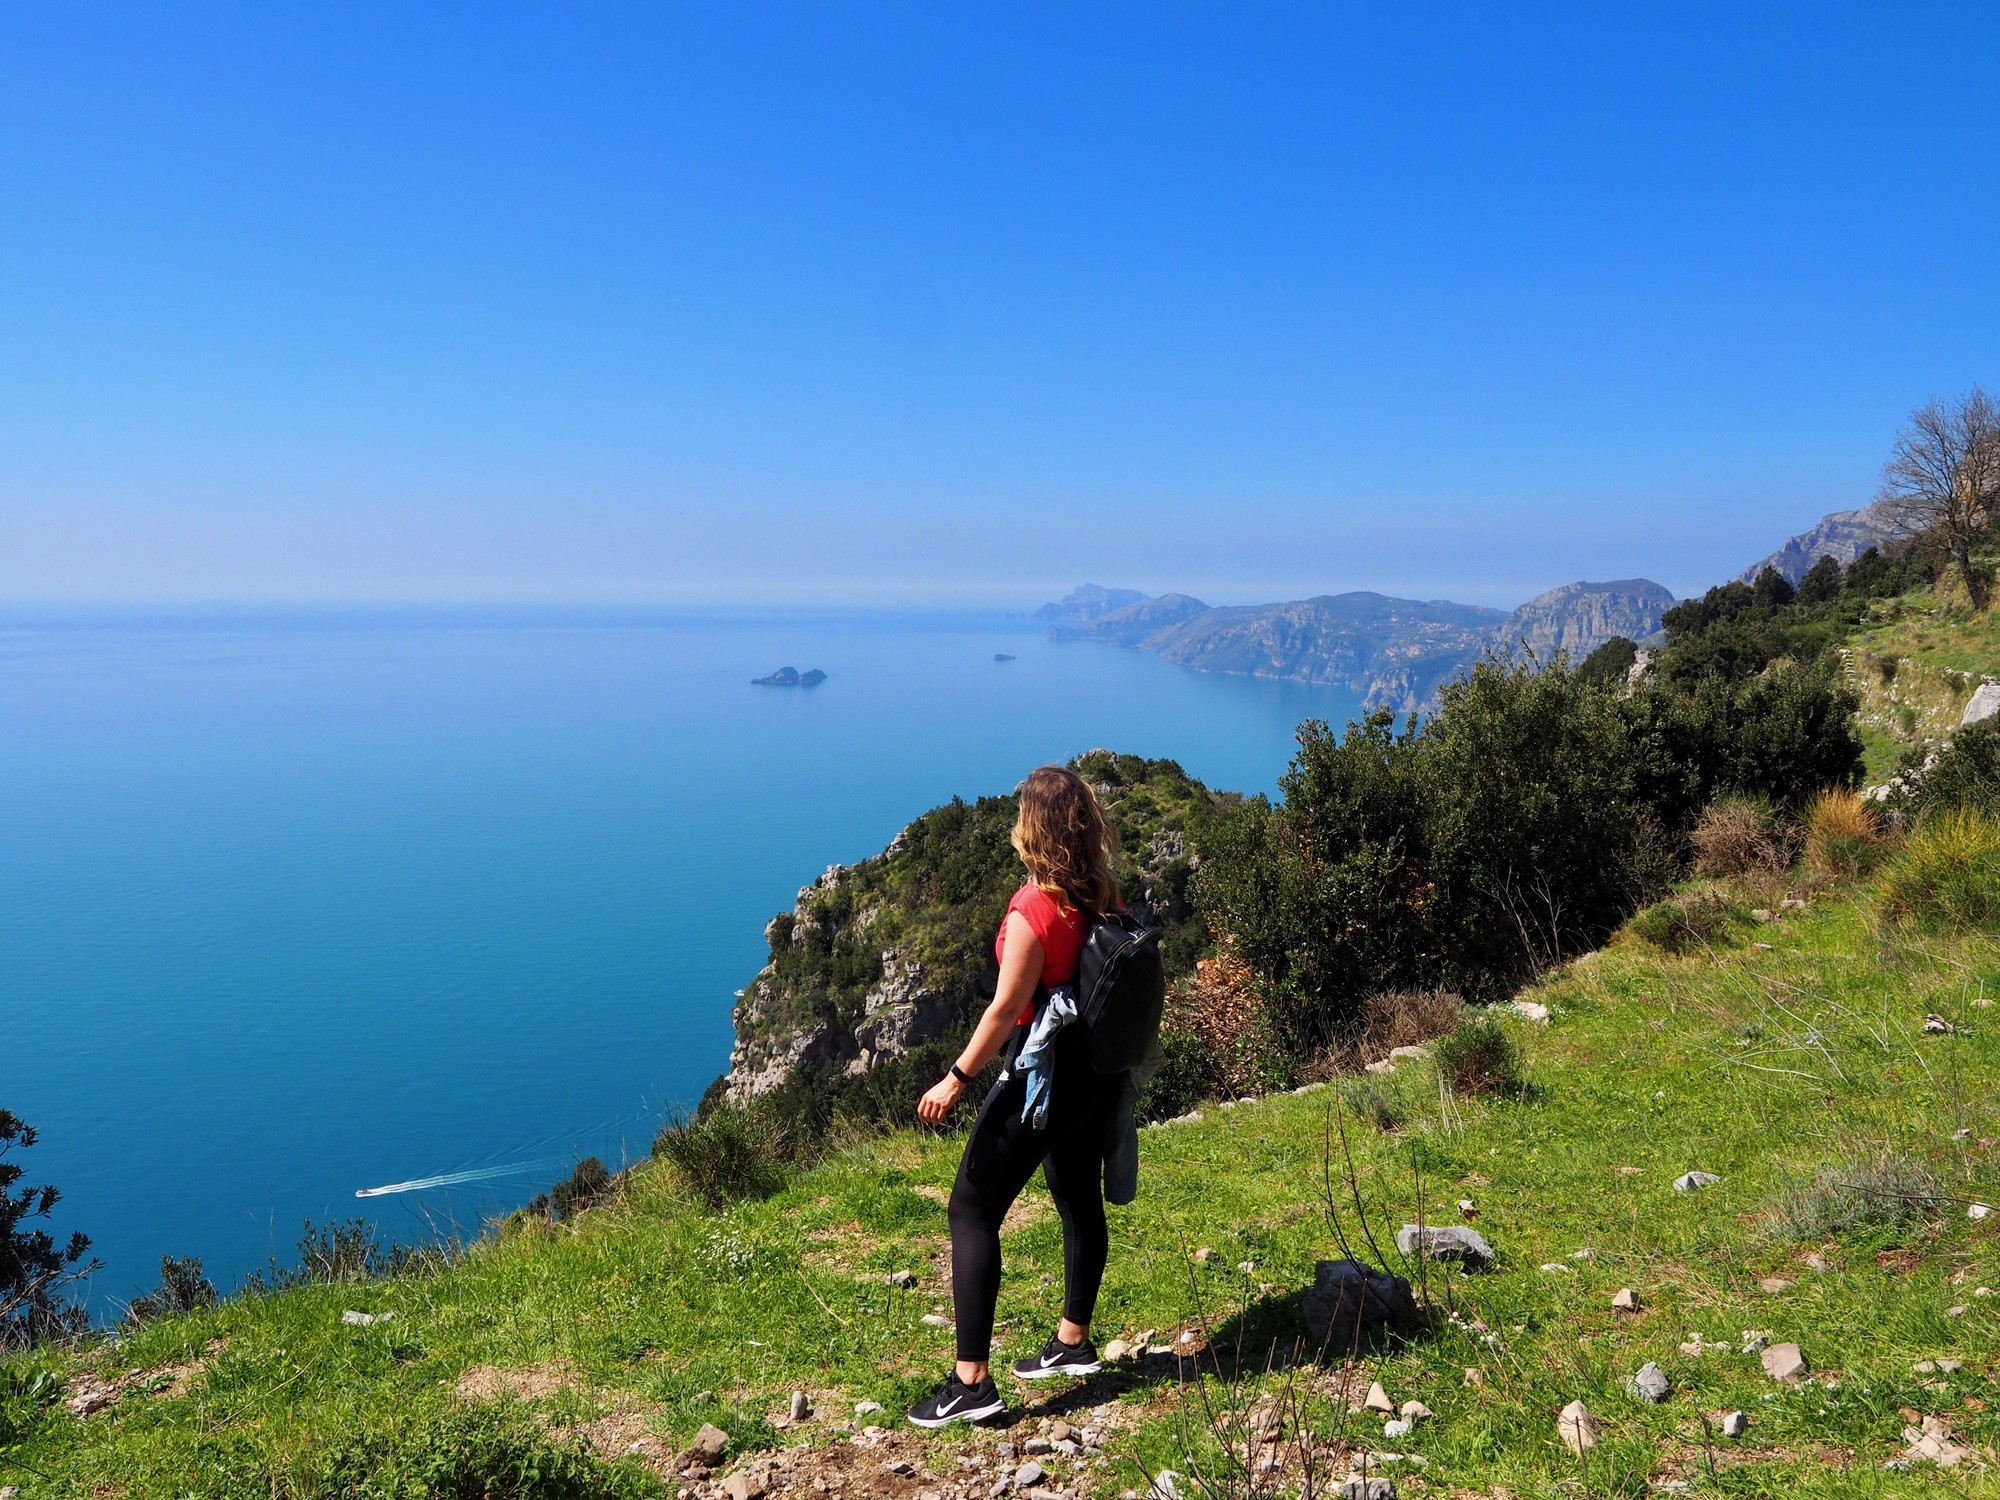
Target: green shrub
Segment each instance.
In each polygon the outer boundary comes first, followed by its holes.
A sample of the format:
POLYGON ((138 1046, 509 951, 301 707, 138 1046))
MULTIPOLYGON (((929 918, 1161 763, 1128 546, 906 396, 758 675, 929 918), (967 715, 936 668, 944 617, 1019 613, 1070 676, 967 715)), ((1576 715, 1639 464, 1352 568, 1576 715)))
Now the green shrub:
POLYGON ((1282 806, 1254 799, 1221 820, 1206 844, 1197 889, 1209 919, 1256 975, 1271 1036, 1282 1055, 1303 1059, 1334 1045, 1356 1025, 1371 992, 1446 989, 1476 997, 1499 995, 1535 968, 1600 942, 1629 912, 1637 884, 1635 859, 1651 819, 1635 794, 1625 726, 1617 701, 1566 669, 1489 661, 1443 691, 1442 709, 1418 728, 1379 710, 1337 735, 1323 722, 1301 727, 1299 752, 1282 780, 1282 806))
POLYGON ((1403 1109, 1393 1090, 1375 1078, 1350 1078, 1340 1085, 1340 1095, 1343 1105, 1358 1119, 1385 1133, 1399 1129, 1404 1122, 1403 1109))
POLYGON ((88 1255, 90 1240, 78 1231, 64 1243, 46 1226, 62 1195, 53 1184, 21 1185, 27 1169, 7 1158, 14 1150, 31 1148, 39 1142, 36 1129, 9 1111, 0 1108, 0 1351, 73 1337, 88 1329, 88 1312, 71 1297, 71 1289, 97 1269, 99 1263, 88 1255))
POLYGON ((1885 872, 1880 889, 1881 909, 1890 920, 1927 932, 2000 931, 2000 821, 1976 811, 1961 809, 1929 817, 1915 830, 1885 872))
POLYGON ((581 1160, 569 1176, 556 1184, 550 1191, 549 1202, 551 1216, 558 1220, 565 1220, 595 1205, 611 1191, 615 1181, 600 1159, 593 1156, 581 1160))
POLYGON ((0 1453, 13 1444, 25 1441, 53 1410, 63 1391, 64 1382, 55 1369, 22 1363, 0 1370, 0 1453))
POLYGON ((1577 668, 1578 677, 1591 685, 1607 690, 1623 689, 1630 672, 1637 660, 1638 646, 1631 639, 1621 636, 1612 638, 1592 651, 1577 668))
POLYGON ((1150 1122, 1169 1119, 1195 1108, 1220 1093, 1219 1075, 1211 1053, 1199 1037, 1177 1029, 1163 1028, 1159 1039, 1166 1059, 1148 1082, 1140 1103, 1140 1119, 1150 1122))
POLYGON ((1487 1014, 1469 1017, 1459 1027, 1436 1043, 1435 1060, 1440 1079, 1454 1094, 1520 1097, 1527 1088, 1517 1046, 1497 1021, 1487 1014))
POLYGON ((670 1163, 685 1185, 707 1208, 718 1209, 740 1200, 770 1197, 785 1184, 789 1159, 784 1133, 763 1109, 726 1105, 668 1123, 654 1142, 654 1154, 670 1163))
POLYGON ((1841 683, 1831 661, 1813 663, 1783 662, 1743 679, 1719 671, 1651 684, 1622 703, 1629 723, 1630 753, 1641 797, 1666 829, 1680 832, 1692 827, 1699 812, 1717 797, 1731 794, 1765 799, 1780 813, 1796 815, 1825 787, 1857 785, 1861 774, 1863 748, 1852 727, 1857 701, 1841 683))
POLYGON ((179 1315, 214 1306, 219 1300, 218 1288, 204 1275, 202 1261, 197 1258, 180 1259, 161 1256, 161 1285, 154 1291, 134 1299, 127 1309, 126 1322, 137 1326, 163 1316, 179 1315))
POLYGON ((1962 729, 1923 774, 1914 799, 1914 810, 1919 818, 1965 808, 2000 819, 2000 718, 1962 729))
POLYGON ((456 1238, 415 1245, 386 1242, 367 1221, 359 1218, 321 1224, 305 1219, 293 1263, 285 1264, 272 1256, 263 1272, 253 1272, 245 1279, 245 1292, 262 1295, 302 1286, 344 1284, 407 1273, 432 1271, 456 1259, 462 1248, 456 1238))
POLYGON ((616 1500, 658 1493, 658 1485, 631 1464, 607 1465, 596 1460, 579 1444, 555 1440, 517 1407, 469 1407, 454 1405, 424 1411, 391 1431, 366 1431, 346 1437, 322 1462, 320 1493, 343 1500, 401 1500, 416 1495, 431 1500, 616 1500))
POLYGON ((1701 890, 1675 895, 1642 911, 1629 923, 1629 930, 1643 941, 1670 953, 1681 954, 1726 942, 1733 934, 1733 925, 1748 918, 1744 908, 1715 891, 1701 890))
POLYGON ((1814 1242, 1864 1229, 1899 1230, 1933 1216, 1942 1192, 1939 1176, 1925 1163, 1905 1154, 1885 1153, 1879 1156, 1837 1164, 1781 1189, 1763 1212, 1767 1234, 1775 1240, 1814 1242))

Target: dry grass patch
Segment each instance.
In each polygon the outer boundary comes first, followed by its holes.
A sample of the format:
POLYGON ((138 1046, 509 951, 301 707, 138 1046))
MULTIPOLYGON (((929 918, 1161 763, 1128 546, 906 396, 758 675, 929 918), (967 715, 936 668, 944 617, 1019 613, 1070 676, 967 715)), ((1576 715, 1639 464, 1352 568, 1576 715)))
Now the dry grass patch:
POLYGON ((1699 872, 1710 877, 1729 877, 1782 869, 1789 861, 1790 852, 1767 802, 1741 797, 1718 798, 1703 811, 1690 835, 1699 872))
POLYGON ((488 1405, 511 1399, 531 1403, 582 1388, 586 1383, 574 1366, 565 1360, 553 1360, 526 1366, 509 1368, 488 1365, 472 1366, 462 1373, 454 1387, 457 1399, 471 1405, 488 1405))
POLYGON ((1466 1018, 1466 1006, 1458 994, 1443 990, 1382 992, 1367 997, 1358 1025, 1328 1059, 1339 1068, 1353 1071, 1368 1061, 1385 1057, 1393 1048, 1425 1044, 1456 1030, 1466 1018))
POLYGON ((1250 968, 1226 949, 1197 962, 1195 973, 1170 988, 1162 1027, 1198 1042, 1210 1091, 1222 1098, 1262 1091, 1264 1042, 1263 1009, 1250 968))
POLYGON ((1878 809, 1855 790, 1831 787, 1814 798, 1805 815, 1807 863, 1815 875, 1826 881, 1838 881, 1863 876, 1874 868, 1883 853, 1886 834, 1878 809))

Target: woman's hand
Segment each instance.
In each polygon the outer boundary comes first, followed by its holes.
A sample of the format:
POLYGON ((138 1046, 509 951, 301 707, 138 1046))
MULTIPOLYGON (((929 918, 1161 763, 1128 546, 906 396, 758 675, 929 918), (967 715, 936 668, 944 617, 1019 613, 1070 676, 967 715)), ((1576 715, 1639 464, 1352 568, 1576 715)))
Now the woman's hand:
POLYGON ((948 1074, 923 1095, 917 1108, 918 1117, 924 1122, 934 1124, 942 1123, 951 1109, 963 1096, 964 1086, 955 1075, 948 1074))

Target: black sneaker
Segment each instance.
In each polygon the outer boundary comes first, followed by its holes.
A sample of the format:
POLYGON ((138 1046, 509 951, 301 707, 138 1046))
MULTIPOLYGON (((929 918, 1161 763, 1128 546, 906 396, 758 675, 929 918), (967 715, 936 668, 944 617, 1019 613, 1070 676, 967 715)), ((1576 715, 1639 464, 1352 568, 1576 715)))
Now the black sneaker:
POLYGON ((1016 1377, 1025 1380, 1040 1380, 1066 1376, 1081 1376, 1095 1373, 1102 1368, 1097 1350, 1088 1338, 1076 1345, 1066 1344, 1053 1335, 1039 1356, 1015 1363, 1012 1368, 1016 1377))
POLYGON ((973 1386, 966 1385, 953 1373, 934 1396, 912 1407, 907 1414, 910 1423, 923 1428, 940 1428, 957 1421, 980 1422, 1006 1412, 1006 1405, 990 1376, 973 1386))

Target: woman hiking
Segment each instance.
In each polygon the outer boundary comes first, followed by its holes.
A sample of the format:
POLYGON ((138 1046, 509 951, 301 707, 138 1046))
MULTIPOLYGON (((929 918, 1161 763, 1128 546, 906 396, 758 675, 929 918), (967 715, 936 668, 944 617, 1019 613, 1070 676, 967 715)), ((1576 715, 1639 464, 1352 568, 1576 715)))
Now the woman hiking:
POLYGON ((1088 783, 1068 769, 1044 765, 1023 781, 1011 841, 1029 875, 1011 899, 994 944, 1000 971, 995 996, 950 1072, 924 1095, 916 1112, 926 1123, 942 1123, 984 1067, 1003 1051, 1007 1060, 972 1126, 949 1202, 957 1364, 938 1392, 909 1411, 909 1420, 925 1428, 992 1419, 1007 1409, 988 1367, 1001 1268, 1000 1223, 1038 1166, 1061 1218, 1064 1253, 1064 1301, 1061 1321, 1042 1352, 1013 1366, 1015 1377, 1026 1380, 1090 1374, 1101 1367, 1088 1330, 1109 1250, 1103 1186, 1107 1131, 1119 1106, 1127 1075, 1097 1073, 1090 1065, 1083 1026, 1060 1029, 1081 949, 1094 916, 1122 906, 1112 866, 1117 841, 1088 783))

